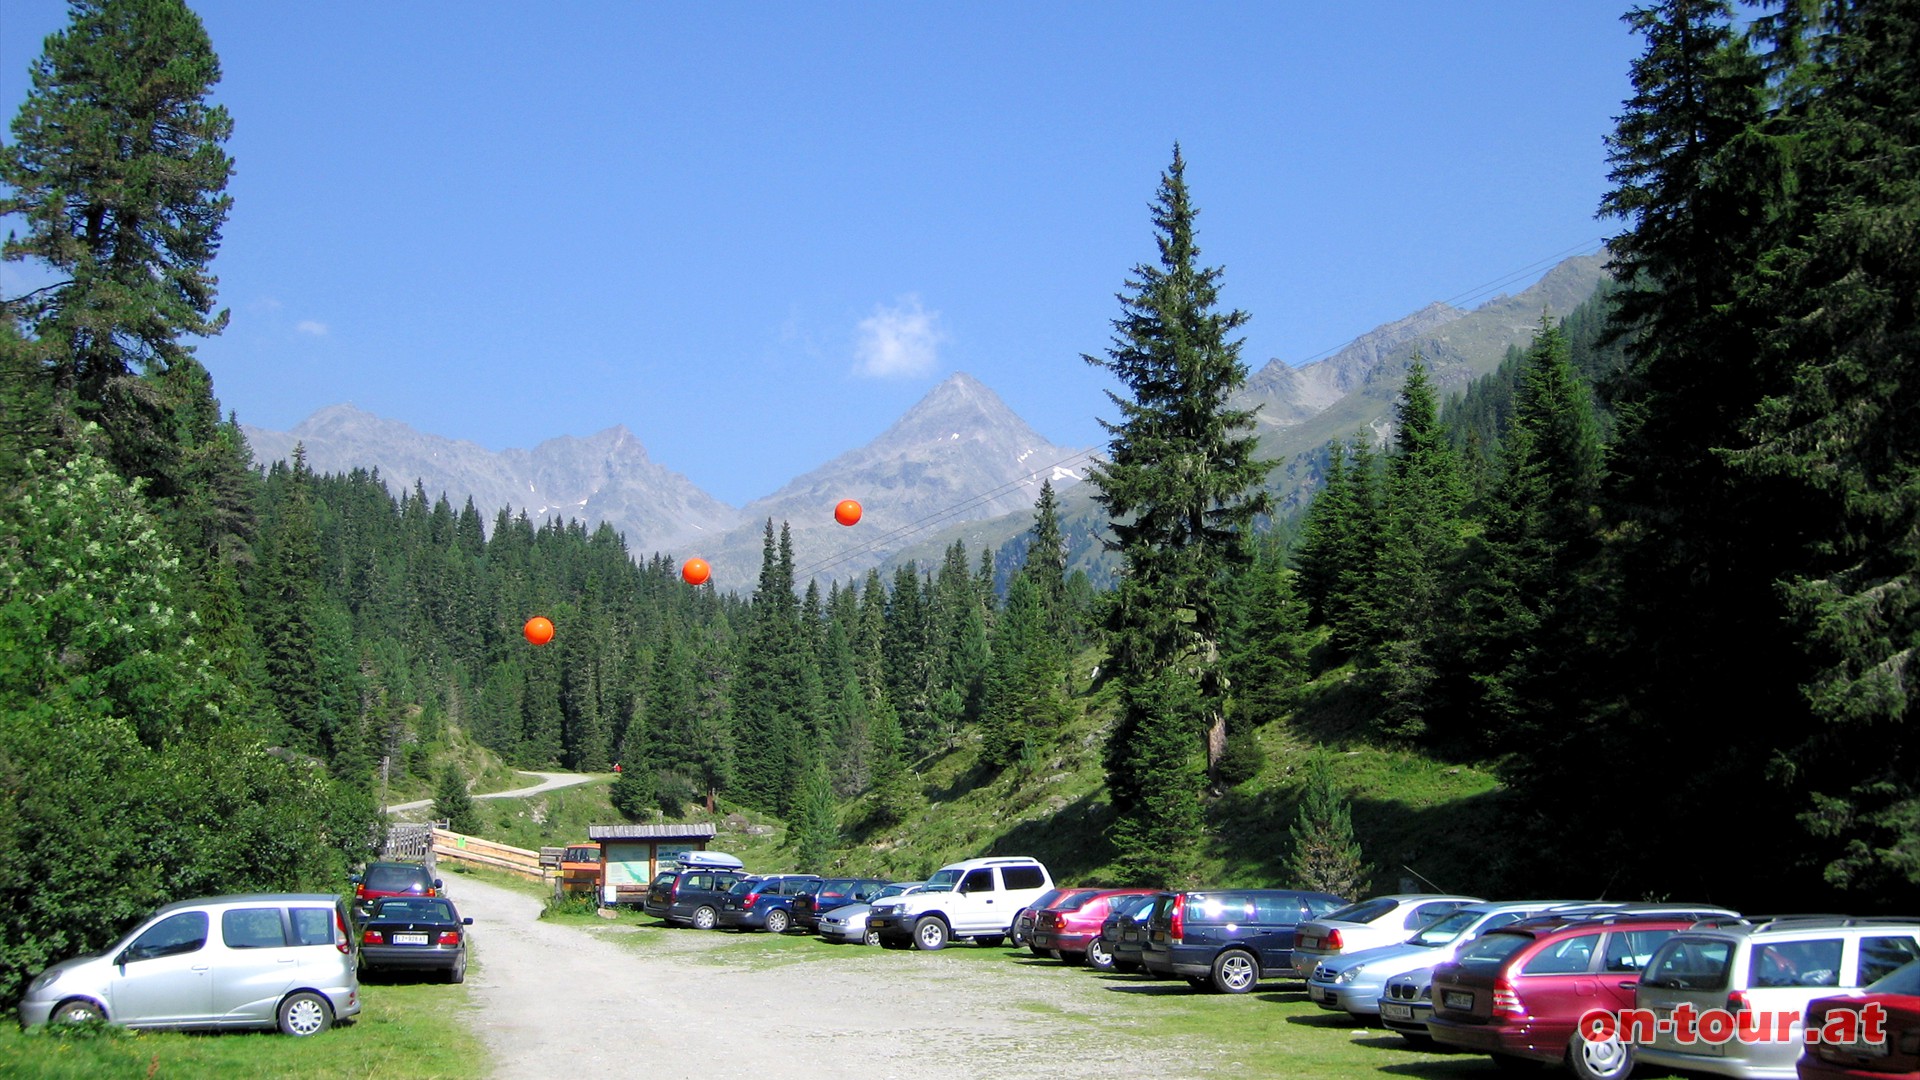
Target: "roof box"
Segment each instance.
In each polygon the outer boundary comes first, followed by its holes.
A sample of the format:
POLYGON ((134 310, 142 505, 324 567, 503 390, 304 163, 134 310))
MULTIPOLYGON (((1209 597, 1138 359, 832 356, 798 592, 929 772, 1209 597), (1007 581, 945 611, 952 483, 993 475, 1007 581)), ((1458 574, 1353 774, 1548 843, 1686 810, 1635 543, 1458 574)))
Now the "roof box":
POLYGON ((738 857, 723 852, 700 850, 694 850, 682 854, 677 862, 683 868, 722 869, 744 869, 744 864, 738 857))

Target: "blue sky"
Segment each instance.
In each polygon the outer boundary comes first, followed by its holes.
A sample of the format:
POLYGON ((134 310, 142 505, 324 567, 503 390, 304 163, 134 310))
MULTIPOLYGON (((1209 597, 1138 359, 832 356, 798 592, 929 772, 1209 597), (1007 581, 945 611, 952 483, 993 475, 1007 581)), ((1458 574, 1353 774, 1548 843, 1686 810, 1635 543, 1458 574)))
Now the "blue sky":
MULTIPOLYGON (((1336 4, 1262 3, 678 4, 202 0, 196 4, 224 68, 215 96, 233 114, 234 206, 215 267, 231 328, 198 346, 224 405, 244 422, 281 430, 338 401, 497 450, 626 424, 659 462, 737 506, 874 437, 949 373, 970 372, 1055 443, 1101 445, 1110 379, 1080 356, 1105 350, 1129 268, 1155 255, 1147 210, 1176 140, 1184 148, 1204 262, 1224 267, 1223 302, 1248 311, 1243 359, 1303 362, 1435 299, 1470 305, 1523 287, 1559 257, 1592 251, 1616 226, 1592 216, 1607 183, 1604 146, 1639 46, 1619 20, 1625 4, 1564 0, 1336 4)), ((0 22, 0 111, 12 121, 43 37, 67 22, 64 2, 7 0, 0 22)), ((0 267, 8 295, 32 272, 0 267)))

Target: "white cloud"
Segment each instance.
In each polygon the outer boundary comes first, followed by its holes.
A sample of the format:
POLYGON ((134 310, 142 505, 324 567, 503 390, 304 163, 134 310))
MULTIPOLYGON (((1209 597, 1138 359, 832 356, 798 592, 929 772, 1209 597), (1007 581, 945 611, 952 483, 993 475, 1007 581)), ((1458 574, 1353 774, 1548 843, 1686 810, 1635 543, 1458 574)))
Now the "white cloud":
POLYGON ((319 337, 327 335, 329 327, 325 323, 313 320, 302 320, 296 324, 295 329, 298 333, 319 337))
POLYGON ((924 310, 917 296, 906 296, 895 306, 877 305, 874 314, 858 323, 855 353, 857 374, 879 378, 902 377, 924 375, 936 368, 938 347, 947 339, 939 327, 939 313, 924 310))

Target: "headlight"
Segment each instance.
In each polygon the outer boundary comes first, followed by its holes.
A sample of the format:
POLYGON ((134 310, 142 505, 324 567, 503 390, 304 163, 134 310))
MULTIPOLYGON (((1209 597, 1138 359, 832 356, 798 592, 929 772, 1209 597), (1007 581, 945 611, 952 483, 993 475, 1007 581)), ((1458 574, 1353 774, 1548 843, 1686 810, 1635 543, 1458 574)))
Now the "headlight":
POLYGON ((62 974, 61 969, 55 968, 43 972, 34 979, 28 989, 28 993, 32 994, 54 985, 62 974))
POLYGON ((1350 983, 1356 980, 1360 972, 1358 967, 1340 970, 1336 975, 1333 981, 1338 984, 1343 984, 1350 983))

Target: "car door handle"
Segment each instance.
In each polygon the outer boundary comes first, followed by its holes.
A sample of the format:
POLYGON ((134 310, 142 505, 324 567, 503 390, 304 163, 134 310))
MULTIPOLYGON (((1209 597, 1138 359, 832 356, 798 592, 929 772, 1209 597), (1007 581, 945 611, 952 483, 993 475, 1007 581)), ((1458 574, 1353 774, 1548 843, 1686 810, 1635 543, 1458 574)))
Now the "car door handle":
POLYGON ((210 969, 210 965, 192 965, 191 970, 202 972, 208 971, 210 969))
POLYGON ((278 963, 285 964, 291 964, 295 963, 295 959, 291 957, 287 957, 278 959, 278 963))

